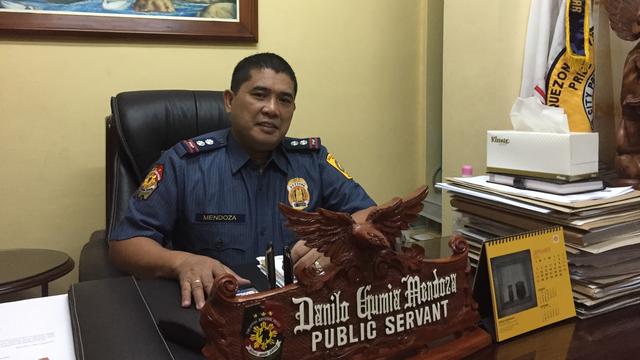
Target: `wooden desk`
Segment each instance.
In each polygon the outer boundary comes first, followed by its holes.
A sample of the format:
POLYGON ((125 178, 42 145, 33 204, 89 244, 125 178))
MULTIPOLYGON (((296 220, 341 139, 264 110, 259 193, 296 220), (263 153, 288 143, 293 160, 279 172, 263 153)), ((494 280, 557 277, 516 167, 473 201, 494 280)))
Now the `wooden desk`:
MULTIPOLYGON (((576 318, 566 320, 516 337, 500 343, 494 343, 467 358, 475 360, 496 359, 502 360, 521 359, 557 360, 564 359, 640 359, 640 305, 636 305, 592 318, 584 320, 576 318)), ((473 281, 474 276, 473 270, 469 281, 473 281)), ((424 247, 423 242, 414 242, 424 247)), ((441 243, 446 244, 446 240, 441 243)))
POLYGON ((566 320, 511 339, 498 344, 494 343, 488 347, 477 352, 470 359, 545 359, 635 359, 640 358, 640 343, 638 336, 640 332, 640 305, 636 305, 593 318, 582 320, 575 318, 566 320))
MULTIPOLYGON (((199 333, 199 314, 194 308, 182 309, 179 305, 179 287, 175 281, 159 279, 139 281, 139 287, 135 286, 131 278, 123 277, 73 284, 70 298, 75 304, 77 325, 73 329, 83 329, 84 336, 75 340, 81 341, 85 355, 84 359, 155 360, 162 358, 146 348, 156 343, 163 352, 170 351, 174 360, 204 360, 203 355, 177 339, 185 340, 185 334, 199 333), (174 331, 175 339, 165 333, 167 326, 155 327, 160 322, 174 322, 183 326, 174 331), (127 321, 109 321, 116 318, 127 319, 127 321), (164 340, 155 338, 164 333, 164 340), (137 303, 144 311, 134 308, 137 303)), ((520 359, 558 360, 565 359, 638 359, 640 352, 640 304, 587 320, 571 319, 522 335, 498 344, 494 343, 467 358, 476 360, 493 359, 507 360, 520 359)), ((255 266, 240 274, 245 277, 258 279, 267 284, 255 266)), ((187 336, 189 345, 198 342, 187 336)))
POLYGON ((41 292, 42 296, 48 296, 48 283, 63 276, 71 271, 74 267, 74 262, 66 253, 54 250, 40 249, 10 249, 8 250, 0 250, 0 264, 2 264, 0 271, 0 294, 4 294, 19 291, 37 286, 41 286, 41 292))

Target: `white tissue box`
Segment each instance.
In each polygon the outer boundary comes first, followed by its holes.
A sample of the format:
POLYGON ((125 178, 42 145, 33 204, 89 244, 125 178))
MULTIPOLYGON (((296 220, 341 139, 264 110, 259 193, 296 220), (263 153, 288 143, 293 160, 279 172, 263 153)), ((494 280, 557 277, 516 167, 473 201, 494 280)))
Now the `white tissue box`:
POLYGON ((487 172, 494 172, 546 178, 567 181, 572 181, 589 178, 596 177, 598 170, 598 133, 567 133, 569 134, 517 131, 487 131, 487 172))

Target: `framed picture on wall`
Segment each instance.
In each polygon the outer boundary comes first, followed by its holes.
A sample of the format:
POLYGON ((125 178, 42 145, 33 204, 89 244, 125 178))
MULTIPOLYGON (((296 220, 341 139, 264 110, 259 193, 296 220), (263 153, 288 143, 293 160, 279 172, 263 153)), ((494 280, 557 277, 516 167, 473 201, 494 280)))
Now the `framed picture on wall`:
POLYGON ((258 42, 258 0, 0 0, 0 31, 4 33, 20 33, 43 34, 58 33, 78 35, 82 34, 107 36, 185 38, 230 41, 258 42))

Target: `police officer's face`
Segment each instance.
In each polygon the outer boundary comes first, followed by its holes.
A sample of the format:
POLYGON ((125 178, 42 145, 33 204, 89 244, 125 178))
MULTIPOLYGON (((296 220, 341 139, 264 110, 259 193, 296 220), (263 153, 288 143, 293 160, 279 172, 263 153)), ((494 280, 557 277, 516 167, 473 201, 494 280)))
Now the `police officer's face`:
POLYGON ((270 69, 253 69, 251 73, 251 78, 240 86, 236 94, 229 90, 225 91, 225 107, 231 118, 232 132, 237 141, 248 151, 250 156, 258 155, 272 151, 282 140, 288 131, 295 108, 294 87, 293 81, 284 73, 277 73, 270 69))

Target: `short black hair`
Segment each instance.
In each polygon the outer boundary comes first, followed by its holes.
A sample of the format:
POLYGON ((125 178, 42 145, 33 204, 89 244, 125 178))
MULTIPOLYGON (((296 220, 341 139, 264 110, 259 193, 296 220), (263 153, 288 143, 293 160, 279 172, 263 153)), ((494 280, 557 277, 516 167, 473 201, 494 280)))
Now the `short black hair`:
POLYGON ((236 94, 241 86, 251 78, 251 70, 258 69, 268 69, 272 70, 276 73, 283 73, 289 76, 294 85, 294 97, 297 93, 298 88, 296 76, 293 70, 284 58, 274 53, 259 53, 247 57, 241 60, 234 69, 231 81, 231 90, 236 94))

